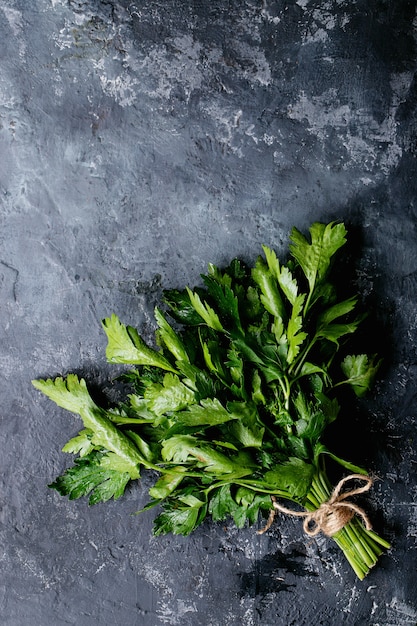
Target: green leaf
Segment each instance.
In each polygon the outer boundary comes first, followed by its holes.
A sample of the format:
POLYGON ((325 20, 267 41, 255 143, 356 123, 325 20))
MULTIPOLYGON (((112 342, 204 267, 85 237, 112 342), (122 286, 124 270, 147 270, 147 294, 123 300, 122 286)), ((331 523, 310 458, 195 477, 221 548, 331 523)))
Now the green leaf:
POLYGON ((285 356, 286 357, 288 350, 288 345, 287 336, 285 332, 285 327, 282 318, 275 318, 271 326, 271 330, 274 335, 276 342, 285 356))
POLYGON ((233 451, 238 452, 238 449, 234 444, 227 441, 222 441, 215 439, 214 438, 211 442, 217 446, 226 448, 233 451))
POLYGON ((232 284, 232 278, 227 272, 227 270, 223 271, 216 266, 212 263, 208 263, 208 275, 221 285, 227 286, 227 287, 231 288, 232 284))
POLYGON ((166 461, 172 461, 175 463, 183 463, 189 461, 194 461, 197 467, 204 468, 204 471, 208 471, 214 474, 233 474, 237 476, 243 476, 251 473, 252 469, 240 463, 239 458, 235 461, 231 458, 219 452, 207 443, 200 441, 197 437, 190 435, 174 435, 162 443, 162 458, 166 461))
POLYGON ((230 431, 235 438, 239 441, 244 448, 259 448, 262 446, 264 433, 265 433, 265 428, 256 423, 254 424, 247 425, 242 422, 235 422, 231 427, 230 431))
POLYGON ((259 291, 256 286, 249 285, 246 291, 246 295, 244 303, 244 315, 247 320, 254 320, 258 318, 265 310, 260 300, 259 291))
POLYGON ((295 458, 301 459, 307 462, 311 459, 311 449, 310 442, 304 438, 299 436, 295 434, 287 435, 286 453, 290 455, 295 458))
POLYGON ((296 281, 288 267, 284 266, 280 267, 280 265, 275 252, 266 246, 262 246, 266 259, 269 270, 278 283, 282 291, 291 305, 294 305, 298 294, 298 286, 296 281))
POLYGON ((231 330, 233 329, 241 335, 243 332, 239 312, 238 299, 229 285, 219 283, 213 276, 203 276, 204 282, 210 295, 214 300, 222 318, 227 323, 231 330))
POLYGON ((241 486, 236 493, 235 499, 239 506, 234 510, 233 517, 238 528, 243 528, 246 521, 252 526, 258 519, 260 509, 267 510, 271 510, 271 499, 269 495, 260 494, 241 486))
POLYGON ((154 535, 156 536, 169 533, 180 534, 186 536, 190 534, 195 528, 199 519, 199 508, 188 507, 169 510, 162 513, 154 520, 154 535))
POLYGON ((200 426, 205 425, 212 426, 216 426, 232 420, 238 419, 239 415, 229 411, 223 407, 219 400, 207 398, 208 399, 201 400, 200 404, 194 404, 189 406, 186 410, 178 412, 175 417, 175 420, 180 423, 187 426, 200 426))
POLYGON ((262 389, 262 380, 259 374, 258 370, 255 369, 253 374, 252 383, 252 401, 256 404, 260 404, 265 405, 267 401, 264 393, 262 389))
POLYGON ((258 285, 261 291, 261 301, 267 311, 274 316, 278 318, 285 319, 286 313, 284 305, 278 288, 278 284, 276 279, 261 257, 259 257, 254 268, 252 270, 252 276, 254 280, 258 285))
POLYGON ((173 472, 167 472, 160 477, 153 487, 149 489, 149 494, 153 499, 161 500, 165 498, 173 492, 174 492, 184 479, 186 470, 183 466, 179 466, 172 468, 173 472))
POLYGON ((208 370, 214 374, 221 379, 227 379, 224 366, 224 361, 225 355, 218 342, 214 341, 210 341, 206 342, 200 337, 201 344, 203 352, 204 362, 208 370))
POLYGON ((156 333, 156 335, 159 345, 168 349, 177 361, 189 361, 189 356, 179 335, 174 330, 167 321, 166 318, 160 309, 156 306, 155 311, 155 318, 158 324, 159 328, 156 333))
POLYGON ((93 504, 106 501, 113 497, 115 499, 119 498, 124 492, 126 486, 130 479, 130 473, 106 468, 102 463, 106 457, 94 452, 75 460, 75 464, 48 486, 58 491, 61 495, 68 496, 70 500, 86 496, 91 493, 89 500, 89 504, 93 504))
POLYGON ((203 399, 209 397, 215 397, 217 394, 219 382, 211 377, 210 373, 193 365, 182 362, 177 362, 178 369, 185 377, 183 380, 185 383, 196 391, 196 399, 203 399))
POLYGON ((258 413, 255 406, 248 403, 233 403, 233 406, 229 404, 228 408, 239 418, 229 425, 229 431, 239 442, 244 448, 252 447, 259 448, 262 446, 265 427, 260 424, 258 420, 258 413))
POLYGON ((125 430, 124 433, 135 445, 139 452, 142 458, 142 462, 146 465, 145 460, 151 463, 159 461, 159 457, 155 459, 155 454, 152 446, 140 436, 137 432, 129 430, 125 430))
POLYGON ((293 416, 289 412, 289 411, 285 409, 281 409, 274 412, 274 424, 277 425, 286 430, 290 430, 294 422, 293 416), (288 429, 285 427, 289 427, 288 429))
POLYGON ((178 500, 182 503, 185 504, 190 507, 199 509, 204 506, 205 502, 191 493, 185 493, 187 494, 178 496, 178 500))
POLYGON ((348 334, 352 334, 356 331, 359 324, 360 320, 351 323, 341 324, 330 324, 325 327, 320 328, 316 334, 316 338, 322 338, 332 342, 338 345, 340 338, 348 334))
POLYGON ((120 473, 129 473, 131 469, 130 463, 124 458, 114 453, 109 451, 101 458, 100 463, 100 467, 106 469, 113 470, 120 473))
POLYGON ((131 405, 125 405, 127 406, 120 409, 115 408, 109 409, 105 411, 107 417, 115 424, 119 426, 128 424, 135 425, 150 423, 155 417, 148 410, 147 417, 140 417, 133 413, 131 405))
POLYGON ((291 305, 295 304, 298 294, 298 287, 297 282, 290 271, 287 266, 282 266, 278 278, 279 283, 282 290, 284 294, 285 294, 291 305))
POLYGON ((320 443, 317 443, 314 450, 315 456, 316 461, 321 454, 325 454, 329 456, 333 460, 340 465, 349 471, 353 473, 363 474, 364 475, 368 474, 367 470, 350 462, 345 460, 331 452, 327 448, 327 447, 320 443))
POLYGON ((322 374, 326 376, 327 376, 327 374, 326 370, 319 366, 315 364, 306 361, 306 362, 303 363, 299 377, 306 376, 311 376, 314 374, 322 374))
POLYGON ((274 489, 278 491, 283 490, 288 490, 289 494, 295 498, 302 498, 306 496, 310 488, 314 473, 314 466, 296 457, 291 457, 288 461, 281 464, 274 469, 267 472, 264 476, 264 481, 270 485, 274 489))
POLYGON ((340 410, 340 406, 336 397, 331 399, 324 394, 320 392, 316 392, 315 396, 318 401, 320 409, 326 417, 327 424, 328 424, 336 420, 340 410))
POLYGON ((164 301, 169 307, 173 318, 177 321, 190 326, 196 326, 201 324, 201 316, 197 313, 192 304, 188 293, 185 289, 180 291, 175 289, 164 291, 164 301))
POLYGON ((265 245, 262 245, 263 252, 264 252, 267 265, 272 276, 278 281, 281 271, 279 262, 276 253, 272 249, 265 245))
POLYGON ((357 297, 351 297, 351 298, 335 304, 324 311, 318 318, 318 326, 326 326, 338 318, 348 314, 354 309, 357 303, 357 297))
POLYGON ((203 355, 205 364, 209 371, 217 374, 222 373, 223 375, 223 371, 218 369, 214 363, 213 360, 210 350, 207 343, 206 342, 202 342, 203 355))
POLYGON ((69 374, 66 378, 58 377, 54 379, 41 380, 41 379, 32 381, 33 386, 44 394, 59 406, 73 413, 84 413, 88 416, 92 412, 96 411, 98 408, 88 392, 86 383, 84 379, 80 379, 74 374, 69 374))
POLYGON ((294 227, 291 232, 291 239, 293 243, 290 247, 291 254, 303 271, 308 281, 311 296, 317 284, 324 280, 328 272, 333 255, 347 242, 345 237, 347 232, 343 223, 337 224, 333 222, 328 224, 315 223, 310 227, 311 243, 294 227))
POLYGON ((130 479, 129 474, 122 474, 117 471, 107 471, 105 480, 98 484, 91 494, 89 500, 89 506, 101 502, 105 502, 112 498, 116 500, 124 494, 126 486, 130 479))
POLYGON ((295 298, 295 299, 290 320, 289 319, 287 330, 287 338, 289 346, 287 358, 288 363, 291 364, 299 352, 302 344, 307 337, 307 333, 300 330, 302 329, 303 319, 301 314, 305 296, 305 294, 301 294, 295 298))
MULTIPOLYGON (((235 383, 239 383, 243 388, 244 382, 244 363, 236 347, 232 344, 230 349, 228 350, 227 355, 228 359, 225 365, 229 368, 230 373, 231 377, 235 383)), ((219 361, 220 359, 220 353, 219 355, 219 361)))
POLYGON ((191 303, 193 307, 198 314, 207 325, 209 327, 217 331, 223 332, 224 329, 216 312, 205 302, 203 303, 200 297, 197 292, 193 292, 187 287, 186 289, 191 303))
POLYGON ((78 452, 81 458, 86 455, 94 449, 94 447, 91 441, 92 436, 93 432, 89 429, 83 429, 78 435, 67 442, 62 449, 63 452, 77 454, 78 452))
POLYGON ((130 407, 134 412, 137 416, 139 422, 145 423, 150 422, 155 418, 155 415, 149 410, 148 405, 148 401, 144 398, 136 394, 129 394, 128 397, 130 407))
POLYGON ((382 360, 376 361, 376 356, 371 359, 365 354, 358 355, 347 355, 341 364, 342 372, 347 376, 347 380, 341 381, 350 385, 357 396, 362 397, 369 389, 371 387, 377 372, 381 364, 382 360))
POLYGON ((157 383, 152 384, 148 386, 145 392, 144 397, 148 404, 148 409, 158 416, 168 412, 177 412, 195 402, 195 392, 180 381, 179 377, 171 373, 167 373, 164 377, 162 385, 157 383))
POLYGON ((34 386, 61 407, 74 413, 78 413, 83 421, 85 427, 93 432, 92 443, 96 446, 101 446, 105 449, 115 453, 127 461, 130 467, 130 475, 133 479, 139 477, 138 466, 143 460, 136 447, 123 433, 118 427, 109 420, 104 411, 96 405, 90 396, 84 379, 79 379, 75 374, 69 374, 65 380, 61 377, 54 379, 32 381, 34 386))
POLYGON ((237 505, 231 494, 231 484, 227 484, 216 489, 210 500, 208 510, 212 517, 213 521, 219 521, 224 520, 229 516, 233 515, 237 507, 237 505))
POLYGON ((217 475, 228 474, 232 473, 236 476, 244 476, 251 472, 248 468, 242 467, 238 461, 234 462, 231 458, 215 450, 209 444, 202 444, 198 447, 193 448, 190 452, 191 455, 195 457, 198 462, 198 466, 204 468, 204 470, 217 475))
POLYGON ((114 314, 109 318, 104 319, 102 323, 103 327, 108 339, 108 344, 106 350, 106 355, 109 362, 114 363, 132 364, 158 367, 175 373, 176 369, 159 353, 146 345, 142 338, 138 334, 137 330, 130 326, 126 326, 120 322, 117 316, 114 314))
POLYGON ((309 422, 312 412, 312 405, 307 400, 305 394, 301 391, 299 391, 293 400, 294 408, 298 417, 306 422, 309 422))
POLYGON ((311 442, 316 442, 323 432, 327 424, 326 416, 323 412, 319 411, 315 411, 310 417, 308 421, 300 420, 296 423, 297 435, 311 442))
POLYGON ((237 339, 232 342, 232 344, 237 352, 243 356, 246 360, 252 363, 259 365, 264 365, 264 362, 260 356, 257 351, 258 347, 253 339, 248 333, 245 340, 241 339, 237 339))
POLYGON ((199 442, 198 438, 191 435, 174 435, 162 443, 162 459, 165 461, 172 461, 175 463, 183 463, 187 461, 192 451, 196 449, 199 442))

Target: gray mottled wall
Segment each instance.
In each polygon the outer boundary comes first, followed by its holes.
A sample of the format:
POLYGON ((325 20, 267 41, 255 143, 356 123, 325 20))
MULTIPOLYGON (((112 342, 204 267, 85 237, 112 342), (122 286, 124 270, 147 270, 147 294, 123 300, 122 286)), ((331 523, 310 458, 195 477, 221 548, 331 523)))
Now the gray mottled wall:
POLYGON ((416 463, 417 366, 416 111, 417 20, 415 2, 402 0, 194 0, 30 0, 0 0, 0 447, 0 621, 3 626, 92 625, 158 626, 165 624, 187 626, 413 626, 417 623, 416 580, 417 496, 416 463), (152 311, 164 288, 196 283, 210 261, 222 266, 236 256, 253 261, 264 242, 285 255, 290 227, 306 230, 313 220, 343 219, 353 234, 351 246, 356 284, 376 320, 372 340, 386 360, 376 389, 340 427, 348 454, 380 477, 368 502, 378 529, 392 542, 392 549, 363 583, 358 582, 332 543, 321 537, 312 541, 303 536, 298 520, 286 519, 265 535, 207 522, 190 537, 151 537, 152 513, 132 516, 146 501, 147 477, 120 500, 90 508, 83 501, 69 502, 45 487, 69 462, 59 449, 78 428, 77 420, 38 395, 29 382, 34 378, 76 371, 84 375, 92 387, 107 385, 114 372, 105 362, 101 318, 113 312, 151 338, 154 326, 152 311))

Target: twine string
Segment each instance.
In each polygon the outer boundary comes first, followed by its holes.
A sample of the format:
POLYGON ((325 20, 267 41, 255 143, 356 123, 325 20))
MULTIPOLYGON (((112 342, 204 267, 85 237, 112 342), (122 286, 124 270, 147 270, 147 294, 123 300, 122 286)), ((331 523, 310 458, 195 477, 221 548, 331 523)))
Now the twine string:
POLYGON ((287 508, 279 504, 275 496, 271 496, 273 507, 270 512, 267 522, 264 528, 258 531, 258 534, 262 534, 270 528, 274 520, 277 511, 290 515, 300 517, 304 517, 303 528, 305 533, 310 536, 316 536, 320 531, 330 537, 340 530, 353 518, 355 514, 362 518, 367 530, 371 530, 372 527, 369 518, 363 509, 348 499, 355 495, 363 493, 369 490, 373 484, 373 480, 370 476, 359 474, 352 474, 341 479, 334 489, 328 501, 323 503, 315 511, 296 511, 287 508), (345 483, 352 480, 360 480, 366 482, 363 486, 343 492, 342 489, 345 483))

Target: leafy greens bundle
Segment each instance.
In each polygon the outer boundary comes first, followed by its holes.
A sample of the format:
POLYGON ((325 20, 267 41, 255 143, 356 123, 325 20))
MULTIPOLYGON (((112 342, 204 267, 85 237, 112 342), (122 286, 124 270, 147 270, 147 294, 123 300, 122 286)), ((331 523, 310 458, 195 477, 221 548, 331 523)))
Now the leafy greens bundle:
MULTIPOLYGON (((238 527, 257 522, 260 512, 276 511, 278 498, 296 503, 313 516, 304 525, 307 532, 311 523, 321 530, 315 514, 319 509, 329 519, 336 511, 325 509, 333 495, 324 460, 329 457, 357 477, 366 476, 366 471, 338 457, 327 448, 321 439, 326 426, 336 419, 340 410, 337 394, 342 385, 349 385, 359 398, 370 388, 380 362, 364 354, 340 356, 341 348, 362 320, 355 312, 357 297, 340 300, 329 276, 334 255, 345 244, 347 231, 343 223, 312 224, 309 240, 294 227, 291 233, 290 259, 282 265, 273 250, 265 246, 253 269, 235 259, 224 271, 210 264, 201 288, 165 291, 166 312, 156 307, 156 349, 148 346, 133 327, 122 324, 114 314, 102 322, 108 340, 106 355, 109 362, 133 366, 122 375, 128 387, 123 401, 110 409, 95 404, 84 380, 71 373, 65 378, 32 381, 35 387, 64 409, 79 414, 85 427, 63 447, 63 451, 78 455, 73 465, 49 486, 72 499, 88 495, 90 505, 121 496, 130 481, 139 479, 143 468, 158 472, 146 509, 161 504, 162 510, 154 521, 154 533, 190 534, 208 515, 215 521, 232 518, 238 527)), ((342 527, 332 534, 359 578, 363 579, 388 544, 361 521, 357 505, 348 506, 344 494, 335 506, 350 510, 342 527)))

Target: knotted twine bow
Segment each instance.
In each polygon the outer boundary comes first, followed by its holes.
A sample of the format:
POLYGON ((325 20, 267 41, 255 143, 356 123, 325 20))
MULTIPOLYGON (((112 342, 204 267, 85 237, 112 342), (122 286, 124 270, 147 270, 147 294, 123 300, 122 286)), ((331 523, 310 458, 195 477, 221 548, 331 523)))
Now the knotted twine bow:
POLYGON ((346 501, 349 497, 368 491, 371 487, 373 483, 373 479, 369 476, 358 474, 351 474, 341 480, 336 486, 331 496, 328 501, 321 504, 318 509, 311 512, 307 511, 296 511, 286 508, 279 504, 274 496, 270 496, 274 507, 271 511, 267 522, 264 528, 258 531, 258 534, 262 534, 270 528, 274 520, 277 511, 279 511, 293 516, 304 517, 303 528, 305 533, 310 536, 315 536, 320 532, 331 537, 345 526, 353 517, 356 514, 360 516, 364 522, 367 530, 371 530, 372 526, 368 517, 362 508, 350 501, 346 501), (345 483, 355 479, 365 481, 366 485, 341 493, 342 488, 345 483))

